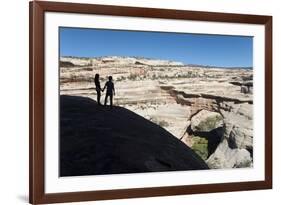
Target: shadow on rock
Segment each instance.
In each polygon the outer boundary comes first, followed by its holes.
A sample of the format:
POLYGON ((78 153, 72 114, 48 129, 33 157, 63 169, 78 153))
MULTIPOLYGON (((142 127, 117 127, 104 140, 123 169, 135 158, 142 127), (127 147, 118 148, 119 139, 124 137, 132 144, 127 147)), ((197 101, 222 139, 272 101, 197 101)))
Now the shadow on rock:
POLYGON ((131 173, 190 170, 197 170, 208 169, 206 163, 193 151, 178 139, 161 127, 127 109, 121 107, 115 106, 111 109, 108 107, 100 106, 92 99, 83 97, 62 95, 60 98, 60 176, 72 176, 93 175, 108 174, 131 173))

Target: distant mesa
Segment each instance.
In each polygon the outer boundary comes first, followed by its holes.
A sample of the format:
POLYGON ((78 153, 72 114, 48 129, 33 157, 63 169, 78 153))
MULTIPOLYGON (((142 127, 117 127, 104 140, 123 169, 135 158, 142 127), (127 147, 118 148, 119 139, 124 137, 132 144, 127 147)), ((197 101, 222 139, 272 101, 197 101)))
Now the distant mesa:
MULTIPOLYGON (((65 62, 69 62, 77 66, 86 66, 89 61, 91 61, 94 63, 116 64, 146 65, 155 66, 181 66, 198 68, 219 68, 240 69, 254 69, 251 67, 247 67, 239 66, 233 67, 227 66, 229 67, 217 66, 213 65, 191 64, 185 64, 181 62, 177 61, 169 60, 157 59, 138 56, 112 56, 90 57, 84 57, 66 56, 62 56, 61 58, 60 56, 60 61, 65 62)), ((66 64, 60 64, 61 67, 68 67, 68 65, 66 64)))
POLYGON ((102 63, 112 63, 116 61, 113 59, 104 59, 103 58, 102 63))
MULTIPOLYGON (((185 65, 181 62, 166 60, 155 59, 142 57, 133 57, 127 56, 129 57, 119 56, 110 56, 98 57, 88 58, 72 57, 64 56, 66 57, 61 57, 60 60, 62 62, 69 62, 77 66, 80 66, 87 65, 91 60, 93 64, 99 64, 101 63, 106 64, 110 64, 131 65, 146 65, 155 66, 159 65, 166 66, 183 66, 185 65)), ((61 67, 64 67, 64 64, 61 64, 61 67)))

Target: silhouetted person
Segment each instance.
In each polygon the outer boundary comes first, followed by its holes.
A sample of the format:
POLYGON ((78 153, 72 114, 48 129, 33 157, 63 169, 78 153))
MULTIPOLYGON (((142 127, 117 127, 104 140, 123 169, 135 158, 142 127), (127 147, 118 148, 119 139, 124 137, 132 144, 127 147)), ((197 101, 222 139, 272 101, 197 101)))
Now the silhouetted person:
POLYGON ((100 101, 101 93, 102 90, 100 84, 99 78, 99 74, 96 74, 95 77, 94 81, 95 81, 96 90, 97 94, 97 101, 98 105, 101 105, 100 101))
POLYGON ((115 95, 114 83, 112 81, 112 76, 110 76, 109 75, 108 80, 105 85, 103 89, 103 91, 106 87, 106 94, 104 104, 105 106, 107 103, 107 98, 110 97, 110 106, 112 109, 113 101, 113 95, 115 95))

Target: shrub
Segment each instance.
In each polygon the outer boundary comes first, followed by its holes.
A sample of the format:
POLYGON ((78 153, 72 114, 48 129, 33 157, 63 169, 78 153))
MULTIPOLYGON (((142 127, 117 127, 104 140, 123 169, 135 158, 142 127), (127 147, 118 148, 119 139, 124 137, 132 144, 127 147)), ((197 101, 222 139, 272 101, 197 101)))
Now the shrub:
POLYGON ((85 67, 80 69, 82 70, 80 71, 90 71, 94 70, 90 67, 85 67))
POLYGON ((150 120, 151 121, 156 124, 162 127, 166 127, 169 126, 169 123, 164 120, 160 120, 160 121, 153 117, 151 117, 150 120))
POLYGON ((137 74, 133 74, 131 73, 128 78, 130 80, 136 80, 137 76, 137 74))
POLYGON ((157 79, 156 78, 156 74, 153 74, 152 77, 153 80, 157 79))
POLYGON ((169 126, 169 123, 163 120, 162 120, 157 124, 162 127, 166 127, 169 126))
POLYGON ((191 148, 204 160, 206 160, 208 157, 208 140, 202 137, 199 137, 195 136, 191 138, 193 143, 191 148))

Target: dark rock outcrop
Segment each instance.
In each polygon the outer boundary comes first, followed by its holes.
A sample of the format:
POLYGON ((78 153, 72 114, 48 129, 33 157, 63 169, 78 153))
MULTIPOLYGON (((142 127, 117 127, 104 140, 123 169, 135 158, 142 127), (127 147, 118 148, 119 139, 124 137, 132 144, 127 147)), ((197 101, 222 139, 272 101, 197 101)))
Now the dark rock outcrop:
POLYGON ((60 67, 74 67, 75 66, 72 62, 64 61, 60 61, 60 67))
POLYGON ((164 171, 195 170, 209 169, 206 163, 191 149, 178 139, 161 127, 138 115, 133 112, 121 107, 114 107, 111 109, 108 107, 99 106, 92 99, 83 97, 67 96, 60 96, 60 176, 72 176, 125 173, 155 172, 164 171))
POLYGON ((135 65, 145 65, 147 64, 137 61, 136 60, 135 65))

